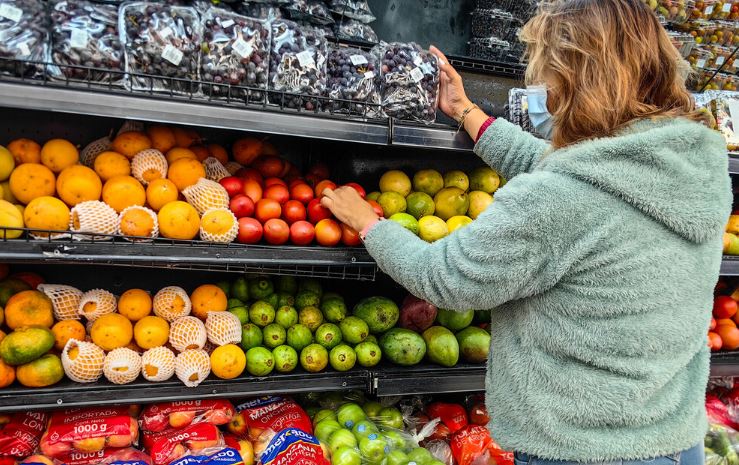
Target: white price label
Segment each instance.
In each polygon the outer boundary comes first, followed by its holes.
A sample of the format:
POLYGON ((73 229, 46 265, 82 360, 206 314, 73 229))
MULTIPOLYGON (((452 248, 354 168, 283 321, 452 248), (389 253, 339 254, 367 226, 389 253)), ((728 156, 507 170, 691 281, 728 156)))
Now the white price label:
POLYGON ((23 14, 23 10, 14 6, 10 4, 5 3, 0 6, 0 16, 1 16, 15 22, 19 22, 23 14))
POLYGON ((163 39, 165 39, 172 35, 173 33, 172 29, 170 27, 166 27, 160 31, 160 37, 163 39))
POLYGON ((709 16, 712 15, 714 9, 714 5, 710 5, 706 7, 704 11, 705 16, 709 16))
POLYGON ((306 50, 296 54, 296 58, 297 58, 301 67, 305 67, 310 66, 315 64, 313 53, 310 51, 306 50))
POLYGON ((22 56, 28 56, 31 54, 30 50, 28 46, 25 42, 21 42, 18 47, 20 52, 21 57, 22 56))
POLYGON ((72 29, 70 39, 70 46, 73 48, 86 48, 88 44, 88 34, 86 30, 80 29, 72 29))
POLYGON ((420 68, 416 67, 410 72, 410 76, 412 80, 416 83, 420 82, 424 77, 424 73, 423 72, 420 68))
POLYGON ((727 13, 731 11, 733 4, 727 1, 727 2, 724 3, 722 10, 725 13, 727 13))
POLYGON ((714 63, 718 66, 721 66, 725 61, 725 57, 721 56, 720 56, 716 59, 716 63, 714 63))
POLYGON ((432 75, 434 74, 434 70, 431 64, 429 63, 422 63, 420 66, 420 67, 424 72, 426 74, 432 75))
POLYGON ((420 66, 423 62, 422 58, 418 55, 417 54, 414 58, 413 63, 418 66, 420 66))
POLYGON ((238 38, 232 45, 233 51, 243 58, 247 58, 251 56, 253 52, 253 47, 241 38, 238 38))
POLYGON ((696 63, 696 67, 700 69, 704 68, 706 63, 706 60, 704 59, 699 59, 696 63))
POLYGON ((165 47, 162 53, 162 58, 168 61, 174 65, 178 66, 182 60, 183 56, 183 52, 178 49, 170 44, 165 46, 165 47))
POLYGON ((228 28, 234 25, 236 23, 232 20, 230 19, 225 21, 224 20, 221 24, 221 27, 224 29, 228 28))
POLYGON ((352 55, 349 57, 352 64, 352 65, 357 66, 365 64, 368 64, 368 61, 365 56, 361 55, 352 55))
POLYGON ((372 79, 375 77, 375 73, 372 71, 368 71, 364 73, 364 77, 367 79, 372 79))

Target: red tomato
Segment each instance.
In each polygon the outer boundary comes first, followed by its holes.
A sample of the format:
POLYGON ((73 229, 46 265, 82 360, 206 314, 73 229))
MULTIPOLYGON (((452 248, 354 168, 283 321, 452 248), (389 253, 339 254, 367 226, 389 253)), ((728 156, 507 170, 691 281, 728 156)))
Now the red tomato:
POLYGON ((307 210, 309 221, 314 224, 316 224, 320 221, 324 219, 329 219, 332 217, 332 213, 326 208, 321 205, 319 199, 315 198, 308 203, 307 210))
POLYGON ((290 187, 290 198, 299 201, 304 204, 308 204, 314 197, 313 189, 309 185, 304 183, 300 183, 290 187))
POLYGON ((271 219, 276 219, 280 218, 281 212, 281 207, 279 203, 275 200, 271 199, 261 199, 256 205, 255 217, 264 224, 271 219))
MULTIPOLYGON (((297 171, 297 170, 289 161, 285 160, 283 160, 283 168, 279 176, 280 178, 284 178, 292 171, 293 173, 297 171)), ((298 172, 298 177, 300 174, 298 170, 298 172)))
POLYGON ((239 194, 243 194, 244 182, 240 178, 233 176, 222 178, 219 182, 226 190, 229 196, 230 197, 234 197, 239 194))
POLYGON ((287 187, 279 184, 275 184, 270 186, 265 189, 264 194, 264 198, 276 200, 281 205, 288 201, 290 199, 290 195, 287 187))
POLYGON ((301 173, 299 169, 295 166, 291 164, 290 163, 287 171, 283 177, 282 175, 283 178, 288 179, 293 179, 301 177, 301 173))
POLYGON ((336 246, 340 242, 342 235, 341 229, 339 225, 335 220, 329 219, 322 219, 316 224, 315 228, 316 240, 320 245, 328 247, 336 246))
POLYGON ((324 163, 316 163, 315 165, 311 166, 308 170, 307 174, 311 174, 320 180, 328 179, 329 175, 329 170, 328 166, 324 163))
POLYGON ((35 273, 31 272, 19 272, 11 275, 10 278, 20 280, 24 282, 33 289, 35 289, 41 284, 45 282, 43 278, 39 275, 35 273))
POLYGON ((337 185, 333 182, 329 180, 322 180, 315 185, 314 193, 316 198, 320 198, 323 194, 322 194, 324 190, 328 188, 334 190, 336 189, 337 185))
POLYGON ((714 301, 713 314, 715 318, 719 319, 730 318, 736 314, 739 309, 737 302, 730 297, 726 296, 717 296, 714 301))
POLYGON ((237 238, 238 242, 248 244, 256 244, 261 240, 263 233, 263 226, 259 221, 253 218, 244 217, 239 219, 238 222, 239 229, 237 238))
POLYGON ((287 186, 287 184, 282 179, 274 177, 269 177, 271 178, 267 178, 264 180, 264 184, 265 188, 269 187, 273 185, 278 185, 287 186))
POLYGON ((709 326, 709 330, 713 330, 715 329, 717 325, 717 321, 715 318, 711 318, 710 324, 709 326))
POLYGON ((278 177, 282 173, 284 166, 283 162, 280 158, 273 156, 266 156, 258 158, 252 165, 260 172, 260 174, 266 178, 269 177, 278 177))
POLYGON ((354 189, 363 199, 366 197, 366 192, 364 188, 358 184, 356 183, 348 183, 343 186, 345 187, 350 187, 354 189))
POLYGON ((282 205, 282 217, 288 224, 292 224, 298 221, 306 220, 307 214, 305 206, 300 202, 296 200, 291 200, 282 205))
POLYGON ((711 351, 717 351, 721 349, 723 345, 723 342, 720 336, 716 332, 708 331, 708 345, 711 351))
POLYGON ((367 200, 367 201, 373 208, 376 214, 380 217, 384 217, 384 212, 382 208, 379 204, 379 203, 373 200, 367 200))
POLYGON ((484 403, 476 403, 470 408, 469 412, 470 422, 477 425, 486 426, 489 422, 489 416, 486 408, 484 403))
POLYGON ((249 196, 255 203, 262 199, 263 193, 262 188, 258 181, 252 180, 245 180, 244 183, 244 188, 243 190, 245 195, 249 196))
POLYGON ((449 427, 448 427, 443 423, 439 423, 435 428, 433 432, 427 439, 430 441, 436 440, 441 441, 448 441, 450 434, 451 436, 451 431, 449 427))
POLYGON ((301 246, 308 245, 313 242, 315 235, 315 229, 312 224, 306 221, 297 221, 290 226, 290 239, 293 244, 301 246))
POLYGON ((262 176, 256 169, 252 168, 242 168, 237 171, 235 175, 245 181, 250 180, 256 181, 261 184, 263 180, 262 176))
POLYGON ((290 236, 290 229, 286 222, 278 218, 271 218, 264 225, 264 235, 265 239, 269 244, 278 245, 286 243, 290 236))
POLYGON ((343 223, 342 222, 340 226, 342 231, 341 242, 345 245, 349 247, 356 247, 362 244, 358 232, 349 226, 343 223))
POLYGON ((307 184, 307 183, 304 178, 300 177, 295 177, 297 178, 292 179, 288 184, 289 189, 293 189, 296 185, 303 184, 307 184))
POLYGON ((248 217, 253 216, 255 209, 255 204, 249 196, 243 194, 239 194, 232 198, 229 205, 230 209, 234 214, 237 218, 248 217))

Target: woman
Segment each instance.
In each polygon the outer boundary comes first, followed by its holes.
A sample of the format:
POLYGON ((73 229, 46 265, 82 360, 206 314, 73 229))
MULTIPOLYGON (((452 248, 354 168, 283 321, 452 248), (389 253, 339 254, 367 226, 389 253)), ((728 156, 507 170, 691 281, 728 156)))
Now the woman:
POLYGON ((491 434, 503 448, 516 451, 518 465, 552 460, 602 463, 622 460, 691 465, 703 462, 702 443, 707 424, 703 402, 709 369, 707 337, 713 288, 720 270, 722 235, 732 205, 725 144, 720 135, 700 125, 684 83, 683 62, 654 15, 640 0, 563 0, 547 3, 521 32, 528 54, 527 84, 542 85, 528 95, 532 118, 542 133, 551 133, 551 145, 501 119, 492 121, 466 98, 460 76, 437 49, 442 71, 440 109, 460 122, 476 142, 475 153, 510 181, 496 193, 495 201, 475 222, 430 245, 392 221, 379 221, 372 208, 351 189, 326 190, 323 202, 341 220, 362 233, 366 247, 382 270, 414 294, 445 309, 492 309, 492 347, 486 382, 491 434))

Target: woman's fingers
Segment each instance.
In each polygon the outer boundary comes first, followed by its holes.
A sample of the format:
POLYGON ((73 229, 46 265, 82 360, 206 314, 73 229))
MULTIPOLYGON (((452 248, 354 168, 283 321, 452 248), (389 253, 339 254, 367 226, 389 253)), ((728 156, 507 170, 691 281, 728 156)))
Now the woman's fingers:
POLYGON ((333 200, 327 196, 323 196, 320 200, 320 204, 324 207, 329 209, 330 210, 333 208, 334 204, 333 200))

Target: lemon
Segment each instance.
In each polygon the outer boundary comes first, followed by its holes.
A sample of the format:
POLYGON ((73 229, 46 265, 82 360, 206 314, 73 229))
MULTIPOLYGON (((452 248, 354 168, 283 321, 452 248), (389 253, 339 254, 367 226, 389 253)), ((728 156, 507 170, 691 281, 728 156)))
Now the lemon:
POLYGON ((136 322, 134 329, 134 337, 137 345, 143 349, 147 350, 153 348, 163 346, 168 342, 170 328, 168 322, 163 318, 156 316, 146 316, 136 322))
POLYGON ((431 169, 426 169, 416 173, 413 178, 413 188, 415 191, 422 192, 430 196, 433 196, 444 187, 444 178, 438 171, 431 169))
POLYGON ((481 191, 492 194, 500 187, 500 178, 496 171, 489 167, 481 167, 471 171, 469 178, 469 188, 473 191, 481 191))
POLYGON ((475 220, 494 200, 492 196, 485 192, 481 191, 473 191, 468 194, 469 200, 468 216, 475 220))
POLYGON ((444 188, 454 187, 458 188, 466 192, 469 188, 470 183, 467 175, 463 172, 459 170, 448 171, 444 176, 444 188))
POLYGON ((418 219, 425 216, 433 215, 435 212, 435 205, 431 196, 423 192, 413 192, 406 198, 407 208, 407 213, 418 219))
POLYGON ((18 238, 22 233, 22 231, 18 229, 1 229, 2 228, 23 228, 24 226, 23 215, 16 206, 4 200, 0 200, 0 235, 0 239, 11 239, 18 238))
POLYGON ((422 218, 418 221, 419 227, 419 237, 425 241, 432 242, 447 236, 449 233, 448 225, 440 218, 436 216, 427 216, 422 218))
POLYGON ((414 217, 407 213, 397 213, 393 215, 388 219, 398 223, 405 228, 412 232, 413 234, 418 235, 419 231, 419 227, 418 222, 414 217))
POLYGON ((457 229, 463 228, 473 222, 472 218, 463 215, 460 215, 449 218, 446 223, 448 227, 450 234, 457 229))
POLYGON ((464 215, 466 214, 469 208, 470 202, 469 196, 460 188, 454 187, 447 187, 438 192, 434 199, 435 205, 435 214, 443 220, 445 221, 453 216, 464 215))
POLYGON ((411 191, 411 182, 408 176, 403 172, 399 170, 392 170, 383 174, 380 180, 379 185, 381 192, 385 193, 388 192, 395 192, 404 197, 408 196, 411 191))
POLYGON ((407 203, 405 197, 395 192, 383 192, 377 201, 382 208, 385 217, 388 218, 397 213, 402 213, 406 211, 407 207, 407 203))
POLYGON ((219 347, 214 350, 210 356, 211 368, 213 374, 222 379, 232 379, 238 377, 244 370, 246 366, 246 356, 243 350, 234 344, 228 344, 219 347))
POLYGON ((0 145, 0 181, 4 181, 7 180, 15 167, 15 160, 11 152, 4 147, 0 145))
POLYGON ((115 313, 111 313, 102 316, 95 320, 90 331, 90 335, 93 342, 103 350, 108 351, 127 346, 131 341, 133 337, 133 327, 131 322, 125 316, 115 313))

